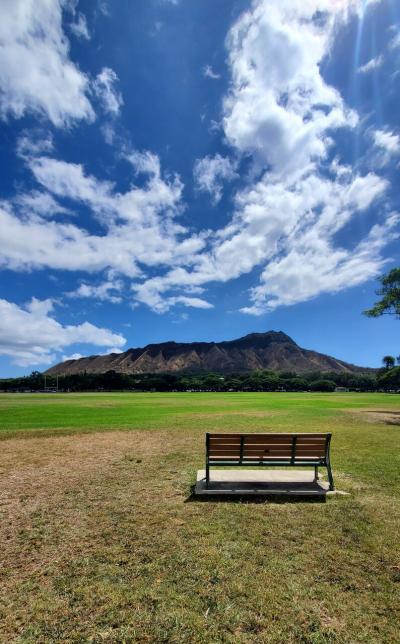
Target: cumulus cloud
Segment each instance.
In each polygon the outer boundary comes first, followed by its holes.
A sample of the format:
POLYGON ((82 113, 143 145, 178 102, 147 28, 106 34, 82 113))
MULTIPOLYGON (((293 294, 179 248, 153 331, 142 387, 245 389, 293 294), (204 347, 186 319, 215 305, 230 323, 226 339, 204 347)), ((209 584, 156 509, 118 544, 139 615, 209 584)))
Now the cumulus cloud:
MULTIPOLYGON (((246 313, 258 314, 278 306, 308 299, 321 292, 333 292, 362 282, 378 272, 382 265, 381 251, 394 233, 390 232, 397 225, 397 217, 390 216, 361 239, 355 241, 350 251, 336 246, 336 235, 354 218, 379 201, 388 189, 388 182, 375 174, 360 175, 337 160, 328 162, 328 152, 333 145, 333 133, 338 128, 355 126, 358 116, 347 109, 340 95, 321 76, 320 63, 329 51, 336 20, 346 17, 338 3, 310 0, 306 2, 260 0, 253 3, 251 10, 243 14, 229 32, 227 41, 232 77, 232 87, 225 101, 223 126, 227 139, 237 154, 252 155, 259 177, 236 194, 234 212, 230 222, 209 239, 210 248, 195 257, 191 268, 182 266, 170 269, 164 276, 152 277, 136 287, 136 298, 159 310, 175 290, 201 287, 213 281, 228 281, 261 266, 260 284, 250 291, 251 305, 242 309, 246 313), (299 289, 298 281, 282 280, 286 269, 289 275, 306 274, 299 289), (325 20, 317 24, 313 16, 317 10, 325 11, 325 20), (283 283, 285 295, 277 296, 283 283)), ((196 166, 196 171, 204 168, 204 187, 215 191, 213 167, 208 158, 206 164, 196 166)))
POLYGON ((76 343, 83 343, 103 347, 122 347, 126 341, 124 337, 107 329, 99 327, 87 322, 77 325, 63 325, 56 320, 53 313, 53 302, 49 299, 42 301, 33 298, 29 303, 22 307, 4 299, 0 299, 0 355, 10 356, 17 365, 24 366, 43 364, 49 364, 56 359, 55 353, 76 343))
POLYGON ((232 88, 224 102, 224 129, 228 142, 241 152, 252 154, 259 165, 280 176, 301 171, 310 163, 320 161, 326 157, 332 140, 327 131, 341 127, 353 127, 357 121, 355 113, 347 109, 338 91, 323 80, 320 71, 320 64, 330 45, 334 21, 339 3, 333 4, 327 0, 300 2, 289 0, 263 0, 253 3, 253 9, 243 14, 231 29, 227 40, 232 79, 232 88), (326 19, 322 26, 318 26, 313 18, 317 10, 325 11, 326 19))
POLYGON ((12 116, 18 118, 29 112, 47 116, 55 126, 60 127, 80 119, 93 120, 94 113, 87 96, 89 88, 89 80, 69 58, 69 43, 62 30, 62 13, 63 3, 59 0, 5 0, 2 4, 2 17, 0 25, 0 115, 3 119, 12 116))
POLYGON ((21 212, 15 204, 4 202, 0 205, 0 266, 16 270, 29 270, 46 267, 58 269, 94 272, 112 269, 114 273, 132 277, 140 276, 142 270, 139 265, 150 266, 171 265, 182 262, 190 264, 193 256, 204 246, 204 234, 189 235, 187 230, 175 220, 181 211, 182 184, 178 176, 165 180, 160 173, 150 174, 146 183, 141 187, 132 186, 125 194, 117 192, 113 184, 85 173, 84 168, 79 164, 71 164, 47 157, 33 157, 28 159, 28 163, 37 181, 54 197, 65 198, 86 206, 103 229, 103 233, 92 234, 76 223, 65 223, 34 213, 21 212))
MULTIPOLYGON (((352 218, 368 208, 383 195, 388 186, 387 182, 372 173, 362 176, 343 175, 333 181, 310 173, 307 177, 288 183, 277 182, 272 185, 267 177, 236 195, 236 212, 231 222, 223 229, 216 232, 211 249, 198 255, 192 270, 182 267, 174 268, 164 276, 154 277, 135 287, 137 299, 156 310, 162 310, 171 290, 200 287, 212 281, 226 282, 248 272, 263 264, 267 267, 289 256, 298 262, 299 272, 307 258, 307 248, 320 250, 322 263, 325 259, 329 267, 329 255, 343 257, 341 249, 336 249, 334 243, 335 234, 345 227, 352 218)), ((373 272, 377 273, 379 263, 363 253, 365 279, 373 272)), ((269 304, 261 305, 261 289, 251 291, 251 299, 257 294, 257 312, 270 310, 269 304)), ((243 312, 256 312, 255 307, 244 307, 243 312)), ((264 292, 265 300, 269 290, 265 287, 264 292)), ((391 220, 390 227, 395 226, 396 220, 391 220)), ((349 251, 345 256, 350 260, 352 255, 349 251)), ((326 291, 329 292, 329 283, 325 282, 326 291)))
POLYGON ((384 61, 384 59, 382 55, 380 55, 376 57, 371 59, 365 64, 359 67, 357 71, 364 74, 379 68, 381 67, 384 61))
POLYGON ((101 102, 104 110, 113 116, 117 116, 119 114, 123 101, 121 94, 115 89, 115 84, 118 80, 118 76, 113 69, 106 67, 104 67, 93 82, 93 90, 101 102))
POLYGON ((237 175, 235 171, 236 164, 227 157, 216 154, 214 157, 208 156, 201 159, 196 159, 193 172, 195 184, 199 190, 210 194, 214 203, 219 202, 222 196, 223 182, 233 180, 237 175))
MULTIPOLYGON (((227 43, 232 82, 223 103, 222 132, 230 154, 209 156, 195 161, 194 177, 197 188, 210 194, 215 203, 221 198, 224 182, 234 179, 238 164, 245 157, 251 167, 246 186, 235 193, 227 224, 218 230, 195 233, 181 223, 183 185, 179 177, 162 172, 159 156, 149 151, 123 150, 123 157, 131 164, 132 182, 123 193, 112 183, 88 174, 82 164, 67 163, 49 156, 51 151, 22 145, 22 154, 40 189, 0 206, 0 265, 17 271, 47 267, 107 274, 103 281, 85 281, 68 295, 118 302, 122 295, 121 278, 131 279, 132 298, 162 314, 175 305, 206 309, 213 306, 202 293, 209 282, 226 282, 258 269, 260 282, 249 293, 250 302, 242 311, 256 314, 360 283, 381 270, 383 245, 394 238, 398 217, 378 208, 389 187, 387 181, 373 172, 363 174, 343 164, 334 151, 335 132, 340 128, 353 128, 358 116, 347 108, 338 91, 327 83, 321 75, 321 63, 329 53, 337 24, 351 8, 361 12, 361 3, 333 2, 329 0, 257 0, 240 16, 229 32, 227 43), (360 235, 350 248, 338 246, 337 233, 362 214, 374 204, 379 224, 360 235), (67 224, 50 214, 64 198, 87 209, 96 221, 96 234, 88 231, 76 221, 67 224)), ((94 90, 109 115, 118 115, 122 101, 115 89, 116 74, 105 67, 95 81, 94 90)), ((375 134, 374 145, 394 154, 398 136, 385 130, 375 134)))
POLYGON ((375 276, 381 271, 385 263, 381 254, 382 248, 399 236, 392 230, 398 225, 400 218, 397 214, 392 214, 383 225, 377 225, 372 228, 368 236, 357 245, 349 250, 342 248, 335 248, 328 239, 311 233, 301 237, 294 243, 288 254, 269 263, 262 273, 259 285, 251 290, 252 306, 242 308, 242 312, 257 315, 270 311, 282 305, 286 306, 306 301, 323 293, 334 293, 358 285, 375 276))

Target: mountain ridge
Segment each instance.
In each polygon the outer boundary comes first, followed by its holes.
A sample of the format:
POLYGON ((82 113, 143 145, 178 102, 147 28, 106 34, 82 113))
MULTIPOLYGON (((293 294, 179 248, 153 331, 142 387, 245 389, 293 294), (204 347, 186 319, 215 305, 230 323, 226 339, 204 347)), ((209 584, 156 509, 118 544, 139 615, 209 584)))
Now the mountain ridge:
POLYGON ((293 371, 298 372, 317 371, 352 372, 357 373, 370 371, 368 367, 363 368, 315 351, 301 348, 295 341, 282 331, 268 331, 264 333, 251 333, 237 339, 218 342, 196 342, 188 343, 172 341, 148 344, 144 347, 131 348, 124 352, 90 356, 62 362, 51 367, 44 373, 48 375, 68 375, 86 372, 91 373, 102 373, 112 370, 121 373, 132 374, 155 373, 199 373, 209 371, 219 373, 240 372, 244 373, 260 369, 268 369, 276 371, 293 371))

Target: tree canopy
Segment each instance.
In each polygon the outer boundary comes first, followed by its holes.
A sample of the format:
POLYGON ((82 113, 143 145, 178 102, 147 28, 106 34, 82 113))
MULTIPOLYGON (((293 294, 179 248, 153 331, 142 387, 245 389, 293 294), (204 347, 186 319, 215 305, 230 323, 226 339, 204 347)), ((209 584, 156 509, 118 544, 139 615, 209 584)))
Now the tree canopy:
POLYGON ((394 367, 395 365, 395 360, 393 356, 387 355, 383 357, 382 361, 386 368, 386 369, 390 369, 394 367))
POLYGON ((380 317, 381 315, 388 314, 395 315, 400 319, 400 268, 395 268, 390 271, 379 278, 381 286, 376 292, 381 298, 373 307, 364 311, 364 314, 370 317, 380 317))

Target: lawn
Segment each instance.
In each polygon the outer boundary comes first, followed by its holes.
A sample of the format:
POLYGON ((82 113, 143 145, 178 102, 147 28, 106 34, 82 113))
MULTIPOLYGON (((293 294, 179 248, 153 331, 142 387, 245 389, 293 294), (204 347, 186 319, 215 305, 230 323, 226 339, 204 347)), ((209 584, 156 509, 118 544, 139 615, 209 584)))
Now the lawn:
POLYGON ((400 397, 381 394, 287 394, 283 393, 175 394, 0 394, 0 642, 276 642, 311 643, 340 642, 398 642, 400 593, 400 469, 400 397), (189 495, 197 469, 203 466, 204 432, 209 431, 331 431, 333 468, 337 487, 350 495, 329 497, 326 503, 269 501, 260 503, 196 501, 189 495))

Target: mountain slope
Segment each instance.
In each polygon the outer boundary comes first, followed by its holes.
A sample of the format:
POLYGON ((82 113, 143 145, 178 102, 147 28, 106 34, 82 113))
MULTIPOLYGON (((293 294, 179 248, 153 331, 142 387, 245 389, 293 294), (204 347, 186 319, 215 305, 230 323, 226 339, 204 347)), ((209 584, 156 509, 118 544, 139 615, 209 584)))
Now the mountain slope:
POLYGON ((76 360, 69 360, 51 367, 45 373, 51 375, 78 374, 85 371, 89 373, 103 373, 110 370, 122 373, 154 373, 203 372, 208 371, 220 373, 252 371, 258 369, 269 369, 279 371, 290 371, 303 372, 315 370, 342 372, 358 372, 367 370, 323 354, 301 348, 288 336, 282 332, 269 331, 265 333, 253 333, 235 340, 216 343, 212 342, 184 343, 169 342, 149 345, 143 348, 130 349, 123 353, 87 357, 76 360))

